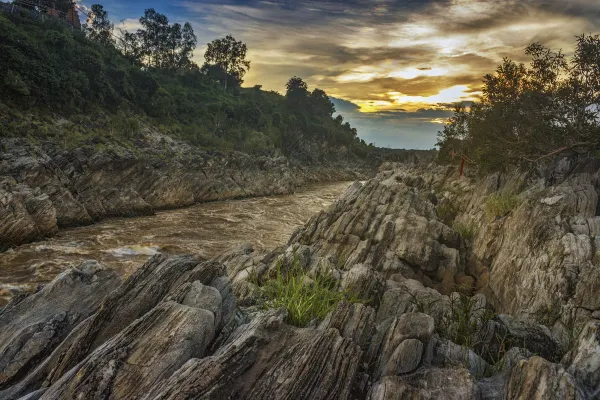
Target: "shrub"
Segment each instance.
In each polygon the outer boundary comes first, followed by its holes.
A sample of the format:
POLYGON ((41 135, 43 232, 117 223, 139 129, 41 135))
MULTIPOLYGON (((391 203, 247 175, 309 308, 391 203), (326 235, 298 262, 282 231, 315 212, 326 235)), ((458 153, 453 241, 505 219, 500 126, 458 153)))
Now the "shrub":
POLYGON ((485 204, 485 208, 488 216, 493 217, 503 217, 518 206, 521 201, 520 197, 515 195, 501 194, 491 194, 487 199, 485 204))
POLYGON ((465 241, 470 242, 472 241, 475 235, 476 231, 475 232, 475 227, 472 223, 456 222, 452 225, 453 230, 455 230, 465 241))
POLYGON ((337 306, 339 302, 344 301, 352 303, 356 303, 361 301, 348 291, 338 290, 338 284, 331 275, 319 274, 315 277, 309 277, 305 270, 295 261, 288 271, 282 271, 281 264, 277 265, 276 276, 259 287, 260 303, 265 308, 284 308, 288 313, 287 322, 292 325, 302 327, 314 320, 322 319, 337 306))

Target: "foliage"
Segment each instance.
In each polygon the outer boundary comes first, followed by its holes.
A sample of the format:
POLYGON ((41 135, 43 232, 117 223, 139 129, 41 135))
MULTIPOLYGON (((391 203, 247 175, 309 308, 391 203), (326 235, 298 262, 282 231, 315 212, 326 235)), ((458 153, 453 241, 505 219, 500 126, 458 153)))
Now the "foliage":
POLYGON ((511 165, 542 160, 558 151, 580 146, 593 147, 599 143, 600 128, 600 36, 580 35, 577 39, 574 55, 569 60, 560 52, 554 52, 537 43, 528 46, 525 52, 531 59, 530 65, 520 64, 506 58, 495 72, 484 77, 483 97, 468 109, 463 105, 456 105, 453 116, 438 135, 438 146, 446 163, 451 150, 464 154, 476 163, 482 171, 504 169, 511 165))
MULTIPOLYGON (((108 16, 102 15, 93 34, 74 31, 51 17, 42 21, 18 14, 0 14, 0 90, 3 102, 7 108, 38 115, 58 115, 72 120, 83 114, 102 121, 101 125, 117 137, 130 138, 143 122, 197 146, 228 151, 233 150, 267 153, 280 149, 288 156, 316 157, 343 146, 361 157, 368 157, 374 150, 357 137, 356 130, 332 116, 334 108, 324 91, 316 89, 308 95, 302 107, 292 106, 286 97, 259 87, 247 88, 236 87, 226 91, 214 77, 187 62, 196 39, 191 28, 169 25, 167 18, 150 9, 143 14, 142 29, 112 44, 104 40, 95 40, 107 32, 108 16), (310 146, 324 150, 320 153, 304 150, 310 146)), ((43 131, 35 129, 37 135, 44 135, 43 131)))
POLYGON ((142 26, 136 33, 121 32, 120 46, 124 54, 146 66, 166 70, 190 70, 197 69, 197 65, 192 61, 193 53, 197 43, 197 38, 189 22, 185 23, 183 27, 178 23, 170 25, 168 17, 151 8, 145 10, 144 15, 138 20, 142 26))
POLYGON ((96 4, 91 6, 91 11, 87 23, 84 28, 89 37, 93 40, 105 45, 111 45, 115 43, 112 37, 113 25, 108 18, 108 14, 104 9, 102 5, 96 4))
POLYGON ((518 206, 522 202, 519 196, 508 194, 496 194, 496 193, 488 196, 485 203, 485 209, 488 216, 493 217, 503 217, 518 206))
POLYGON ((250 61, 246 60, 247 46, 240 41, 236 41, 230 34, 224 38, 215 40, 208 44, 208 47, 205 53, 205 64, 202 69, 207 75, 215 77, 220 82, 224 85, 224 91, 229 87, 239 87, 243 82, 243 77, 250 68, 250 61))
POLYGON ((474 239, 476 232, 474 223, 466 223, 458 221, 452 224, 453 230, 457 232, 463 239, 469 243, 474 239))
POLYGON ((348 292, 338 289, 338 284, 332 276, 321 274, 311 278, 295 260, 292 266, 288 271, 282 271, 281 264, 277 265, 276 277, 265 282, 259 289, 263 307, 268 308, 284 308, 288 313, 288 323, 292 325, 302 327, 314 320, 321 320, 336 307, 338 303, 344 301, 354 303, 361 301, 348 292))

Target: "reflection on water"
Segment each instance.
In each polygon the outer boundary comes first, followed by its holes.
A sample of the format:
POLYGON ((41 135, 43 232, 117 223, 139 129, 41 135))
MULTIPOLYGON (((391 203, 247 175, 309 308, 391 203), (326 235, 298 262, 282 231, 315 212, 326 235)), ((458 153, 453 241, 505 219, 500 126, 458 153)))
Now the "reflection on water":
POLYGON ((0 254, 0 306, 14 293, 24 290, 33 290, 39 284, 46 283, 68 267, 89 259, 94 259, 114 269, 123 276, 127 276, 151 256, 159 252, 167 254, 190 253, 210 258, 223 251, 243 243, 250 242, 257 248, 272 248, 286 243, 294 229, 306 222, 310 217, 333 202, 351 184, 347 182, 312 186, 290 196, 266 197, 201 204, 183 209, 159 212, 154 216, 126 219, 122 218, 106 220, 94 225, 62 230, 54 237, 44 241, 21 246, 0 254))

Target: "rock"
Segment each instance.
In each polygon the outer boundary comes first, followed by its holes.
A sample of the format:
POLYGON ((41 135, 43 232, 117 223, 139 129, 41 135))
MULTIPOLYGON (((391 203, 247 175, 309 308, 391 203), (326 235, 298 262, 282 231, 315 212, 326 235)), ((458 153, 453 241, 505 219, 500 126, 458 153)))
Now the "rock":
MULTIPOLYGON (((95 350, 122 331, 130 324, 150 311, 161 302, 171 300, 181 303, 196 285, 196 280, 204 285, 208 285, 224 274, 225 268, 220 264, 213 262, 199 263, 194 257, 188 256, 166 257, 162 255, 156 255, 140 268, 119 287, 108 295, 99 305, 98 310, 77 326, 65 340, 46 359, 38 360, 39 365, 14 386, 0 393, 0 398, 14 399, 38 389, 43 381, 45 386, 53 384, 95 350)), ((70 291, 57 292, 57 296, 66 297, 70 296, 70 291)), ((221 309, 221 316, 226 314, 221 309)))
POLYGON ((290 244, 297 243, 310 246, 314 249, 313 255, 319 256, 334 255, 346 271, 356 264, 363 264, 366 268, 386 274, 386 278, 405 269, 408 264, 415 274, 437 282, 439 290, 450 290, 454 284, 454 276, 465 269, 460 260, 460 238, 458 234, 438 220, 434 206, 428 201, 421 198, 412 181, 394 179, 393 171, 386 170, 362 186, 353 186, 326 210, 316 215, 300 230, 295 233, 290 240, 290 244))
POLYGON ((340 337, 338 331, 334 329, 320 330, 308 329, 301 330, 285 326, 283 322, 283 315, 272 312, 256 316, 248 325, 241 326, 231 339, 212 356, 201 359, 192 359, 167 379, 157 384, 150 390, 144 399, 179 399, 184 397, 198 399, 259 399, 263 398, 282 399, 344 399, 348 397, 355 373, 360 359, 361 351, 351 340, 340 337))
POLYGON ((387 376, 375 384, 372 388, 367 398, 369 400, 432 400, 436 399, 453 400, 471 400, 479 399, 479 391, 476 382, 466 369, 458 367, 446 368, 439 368, 432 367, 419 370, 411 375, 399 377, 397 376, 387 376))
POLYGON ((379 300, 383 294, 386 288, 386 284, 385 280, 381 274, 360 264, 354 266, 344 274, 341 284, 342 288, 358 298, 368 302, 376 307, 378 306, 379 300))
POLYGON ((75 326, 94 313, 105 297, 120 284, 120 279, 114 271, 106 269, 94 261, 89 261, 63 272, 38 292, 21 298, 16 298, 6 306, 0 310, 0 378, 0 389, 5 388, 49 355, 67 336, 75 326))
POLYGON ((377 315, 377 321, 380 322, 391 317, 400 316, 409 312, 422 312, 432 316, 436 324, 440 325, 443 321, 445 315, 450 307, 450 302, 448 296, 444 296, 434 289, 424 287, 420 282, 411 279, 407 279, 400 283, 394 283, 395 287, 388 290, 383 295, 377 315))
POLYGON ((383 370, 382 376, 397 375, 402 375, 414 371, 420 364, 424 347, 422 342, 417 339, 406 339, 400 343, 396 349, 395 349, 383 370))
POLYGON ((522 319, 515 318, 509 315, 499 314, 498 319, 509 335, 508 340, 513 346, 523 347, 551 361, 559 361, 562 355, 560 343, 554 337, 551 331, 547 327, 522 319))
POLYGON ((199 281, 194 281, 190 289, 184 298, 181 304, 191 307, 207 310, 213 314, 213 322, 214 328, 221 326, 221 319, 222 299, 219 290, 213 287, 204 285, 199 281))
POLYGON ((37 192, 26 186, 17 184, 11 179, 0 177, 0 252, 13 245, 25 243, 56 232, 57 228, 56 212, 49 197, 38 190, 37 192))
POLYGON ((600 321, 590 321, 583 329, 571 351, 562 359, 561 364, 567 366, 567 372, 573 376, 586 390, 590 397, 600 396, 600 321))
POLYGON ((441 366, 462 365, 476 378, 483 378, 488 372, 493 372, 493 368, 481 357, 471 349, 454 343, 445 339, 440 339, 435 341, 434 350, 434 358, 433 362, 437 365, 441 366))
MULTIPOLYGON (((420 341, 422 345, 428 346, 434 331, 434 322, 431 316, 421 313, 406 313, 397 318, 387 320, 377 326, 377 332, 373 339, 373 342, 369 350, 369 359, 375 366, 373 374, 376 380, 397 368, 398 357, 405 355, 409 356, 409 349, 398 350, 395 360, 391 360, 400 345, 407 339, 416 339, 420 341)), ((410 341, 406 346, 413 346, 412 354, 419 346, 410 341)), ((414 355, 413 359, 418 358, 414 355)))
POLYGON ((363 179, 375 172, 377 160, 365 161, 350 155, 330 154, 319 161, 311 160, 303 162, 278 155, 260 156, 234 152, 223 153, 201 150, 170 138, 165 141, 155 140, 159 133, 145 129, 136 141, 136 153, 115 143, 108 143, 106 150, 89 147, 65 150, 62 145, 49 140, 36 144, 25 138, 0 138, 0 204, 7 207, 0 207, 0 252, 9 247, 54 234, 58 228, 88 224, 108 217, 150 215, 159 209, 180 207, 202 202, 253 196, 288 194, 307 182, 337 181, 363 179))
POLYGON ((539 399, 558 400, 585 399, 586 397, 582 391, 578 388, 572 376, 559 365, 550 362, 538 356, 534 356, 527 360, 522 360, 512 369, 506 390, 506 399, 511 400, 539 399))
POLYGON ((183 305, 171 301, 162 303, 134 322, 94 351, 75 367, 66 373, 42 395, 41 400, 51 400, 60 398, 113 399, 127 399, 143 395, 159 380, 169 377, 182 365, 192 357, 202 357, 206 348, 214 336, 214 314, 207 310, 183 305))
POLYGON ((340 302, 334 311, 320 324, 319 328, 323 330, 332 329, 337 329, 342 337, 352 339, 352 341, 364 349, 369 345, 370 340, 376 329, 375 324, 375 312, 373 308, 364 305, 360 303, 352 304, 345 302, 340 302))

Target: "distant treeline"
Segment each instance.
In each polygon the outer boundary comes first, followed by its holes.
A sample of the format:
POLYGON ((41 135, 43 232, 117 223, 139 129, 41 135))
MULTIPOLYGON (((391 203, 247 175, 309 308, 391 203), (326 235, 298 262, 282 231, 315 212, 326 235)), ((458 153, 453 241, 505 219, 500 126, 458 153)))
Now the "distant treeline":
POLYGON ((441 161, 449 161, 453 152, 478 165, 482 171, 502 169, 514 165, 549 160, 553 156, 568 150, 598 151, 600 147, 600 36, 577 36, 574 54, 569 58, 560 52, 555 52, 537 43, 528 46, 524 52, 532 58, 529 65, 519 64, 506 58, 495 72, 484 77, 483 97, 468 108, 460 103, 456 105, 454 114, 438 137, 441 161))
POLYGON ((103 7, 95 4, 82 31, 71 31, 55 19, 36 20, 28 17, 26 13, 0 14, 0 107, 58 116, 81 115, 107 115, 111 122, 111 131, 124 136, 134 135, 141 119, 198 146, 220 149, 260 152, 282 149, 287 155, 293 153, 302 142, 321 143, 320 148, 335 148, 341 146, 362 157, 366 156, 375 148, 357 137, 357 131, 339 116, 334 118, 335 108, 324 91, 317 89, 310 91, 302 79, 293 76, 286 85, 286 95, 261 90, 260 86, 242 89, 243 78, 250 67, 250 61, 246 59, 247 46, 230 36, 209 43, 203 66, 196 65, 192 59, 197 39, 190 24, 171 24, 166 16, 151 9, 146 10, 140 20, 142 27, 135 32, 116 32, 103 7))

